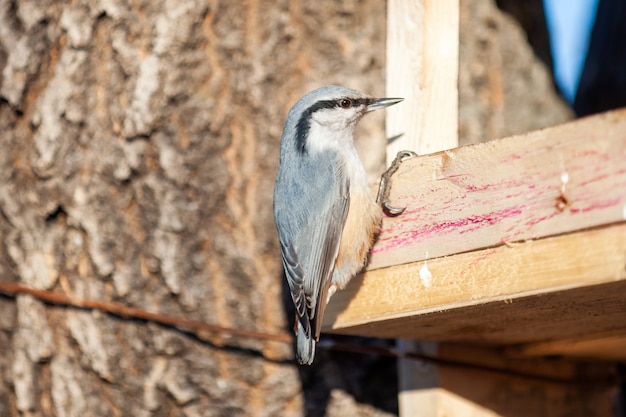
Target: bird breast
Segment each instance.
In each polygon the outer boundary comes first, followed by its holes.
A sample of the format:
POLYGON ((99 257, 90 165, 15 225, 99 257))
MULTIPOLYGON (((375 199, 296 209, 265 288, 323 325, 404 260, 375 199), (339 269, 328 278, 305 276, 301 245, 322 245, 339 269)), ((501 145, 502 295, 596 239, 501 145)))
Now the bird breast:
POLYGON ((366 174, 355 149, 352 156, 357 159, 346 158, 346 171, 350 178, 350 204, 342 235, 332 280, 339 288, 343 289, 351 278, 363 268, 375 237, 379 230, 382 219, 382 209, 376 202, 372 192, 367 182, 366 174))

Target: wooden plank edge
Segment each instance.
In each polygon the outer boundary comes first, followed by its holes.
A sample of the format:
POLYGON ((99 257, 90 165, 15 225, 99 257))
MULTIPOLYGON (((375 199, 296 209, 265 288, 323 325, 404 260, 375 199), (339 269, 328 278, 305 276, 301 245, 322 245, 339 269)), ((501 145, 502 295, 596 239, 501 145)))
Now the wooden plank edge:
POLYGON ((389 97, 404 97, 402 105, 388 108, 386 123, 387 137, 402 135, 399 139, 388 145, 387 152, 388 164, 394 159, 398 151, 409 150, 424 154, 458 147, 458 74, 459 52, 459 0, 424 0, 420 1, 390 0, 388 4, 387 49, 387 66, 386 89, 389 97))
POLYGON ((542 294, 604 283, 626 280, 626 221, 609 226, 521 243, 511 246, 507 245, 409 264, 369 271, 353 279, 346 289, 335 294, 327 308, 324 319, 324 330, 337 332, 357 326, 372 325, 404 317, 414 317, 434 312, 457 310, 482 304, 508 302, 531 295, 542 294))
POLYGON ((561 356, 582 359, 602 360, 613 361, 617 360, 622 361, 626 360, 626 332, 622 330, 613 330, 615 331, 595 333, 584 335, 573 338, 525 344, 505 348, 505 355, 512 357, 522 357, 561 356))
POLYGON ((393 205, 408 208, 401 216, 385 218, 379 237, 372 250, 368 269, 375 269, 489 247, 503 243, 535 239, 626 220, 626 108, 526 134, 463 147, 406 161, 392 179, 391 201, 393 205))

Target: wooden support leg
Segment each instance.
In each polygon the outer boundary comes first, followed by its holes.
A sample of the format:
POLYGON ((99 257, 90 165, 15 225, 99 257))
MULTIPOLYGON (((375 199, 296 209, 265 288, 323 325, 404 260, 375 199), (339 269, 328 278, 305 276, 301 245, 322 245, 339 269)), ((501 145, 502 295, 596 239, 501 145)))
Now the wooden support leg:
POLYGON ((528 416, 607 417, 612 416, 612 405, 617 388, 613 364, 606 362, 577 362, 561 359, 532 359, 507 357, 498 349, 449 344, 403 341, 403 349, 416 348, 419 353, 433 355, 441 360, 441 364, 405 359, 399 362, 399 369, 401 385, 408 386, 410 390, 401 391, 399 397, 400 415, 424 417, 489 416, 524 417, 528 416))
MULTIPOLYGON (((398 373, 399 391, 398 395, 399 409, 400 416, 437 416, 437 409, 438 397, 445 393, 440 388, 439 372, 438 368, 435 364, 417 360, 403 358, 398 360, 398 373)), ((412 340, 402 339, 397 339, 397 347, 399 351, 408 352, 414 352, 434 357, 437 355, 437 344, 433 342, 420 342, 412 340)))

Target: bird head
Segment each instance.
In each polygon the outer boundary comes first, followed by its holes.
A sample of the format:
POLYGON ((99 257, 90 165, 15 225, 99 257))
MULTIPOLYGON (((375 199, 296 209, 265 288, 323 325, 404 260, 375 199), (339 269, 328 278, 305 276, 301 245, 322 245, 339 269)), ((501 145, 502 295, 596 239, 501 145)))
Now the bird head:
POLYGON ((352 134, 357 123, 365 114, 371 111, 387 107, 401 101, 401 98, 372 98, 358 91, 333 85, 319 88, 307 94, 294 105, 289 113, 285 126, 284 133, 288 132, 294 137, 297 150, 301 153, 305 153, 311 148, 332 146, 345 140, 352 141, 352 134))

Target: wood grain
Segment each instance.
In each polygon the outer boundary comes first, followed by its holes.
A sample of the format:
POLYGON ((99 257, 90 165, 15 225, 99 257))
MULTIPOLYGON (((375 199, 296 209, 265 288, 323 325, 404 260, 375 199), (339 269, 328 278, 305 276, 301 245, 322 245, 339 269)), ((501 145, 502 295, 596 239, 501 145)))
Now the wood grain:
POLYGON ((619 110, 526 134, 455 149, 406 161, 393 178, 391 201, 393 205, 408 208, 402 216, 384 219, 382 230, 373 250, 368 268, 375 269, 515 242, 544 237, 622 221, 626 216, 626 110, 619 110))
MULTIPOLYGON (((458 78, 459 56, 459 0, 390 0, 388 4, 387 57, 387 94, 392 97, 404 97, 406 102, 387 112, 387 137, 403 135, 387 146, 387 164, 391 163, 399 150, 412 150, 421 154, 458 147, 458 78)), ((439 377, 437 369, 426 372, 412 361, 402 359, 398 360, 399 377, 399 412, 401 416, 424 415, 435 415, 438 393, 420 388, 425 380, 436 381, 439 377)), ((397 344, 399 349, 413 350, 417 348, 416 342, 399 340, 397 344)))
POLYGON ((387 110, 387 137, 393 137, 399 134, 404 136, 388 145, 387 158, 389 164, 399 150, 412 150, 420 154, 424 154, 458 147, 458 93, 459 31, 459 0, 423 0, 419 1, 391 0, 388 4, 387 58, 387 94, 392 97, 404 97, 404 102, 387 110))
MULTIPOLYGON (((405 97, 406 102, 387 111, 387 137, 402 136, 387 147, 388 164, 399 150, 409 149, 422 154, 449 150, 408 161, 395 176, 391 204, 408 207, 403 217, 385 219, 381 235, 373 250, 368 271, 335 296, 327 309, 325 323, 336 332, 371 336, 469 343, 518 343, 570 336, 625 322, 619 295, 624 286, 624 227, 615 226, 596 231, 579 233, 509 246, 504 245, 623 221, 626 216, 625 136, 626 128, 624 112, 615 119, 595 119, 458 150, 458 121, 459 2, 454 0, 388 1, 387 95, 405 97), (604 262, 603 246, 611 245, 614 238, 621 241, 620 251, 604 262), (541 303, 541 295, 566 303, 567 309, 541 303), (586 249, 588 239, 597 244, 582 257, 570 262, 571 255, 586 249)), ((441 416, 446 415, 556 415, 573 408, 571 398, 576 398, 577 415, 609 415, 609 389, 594 392, 576 387, 535 386, 519 379, 470 370, 428 365, 404 359, 399 361, 399 415, 441 416)), ((401 339, 397 349, 413 351, 431 350, 430 354, 444 358, 450 343, 427 343, 401 339)), ((503 359, 503 370, 508 371, 520 363, 503 359)), ((463 361, 476 358, 464 345, 463 361)), ((544 370, 547 361, 537 364, 544 370)))
POLYGON ((599 332, 616 331, 626 332, 626 254, 626 222, 610 226, 527 242, 512 246, 502 246, 367 272, 351 282, 345 290, 336 294, 326 310, 325 322, 328 329, 341 333, 385 337, 400 337, 447 341, 509 345, 572 338, 599 332), (424 279, 426 267, 432 278, 427 283, 424 279))
POLYGON ((554 356, 558 355, 586 359, 598 359, 623 361, 626 356, 626 335, 623 329, 618 330, 595 332, 584 335, 579 335, 574 338, 543 342, 524 344, 506 349, 506 354, 511 357, 527 357, 554 356))

